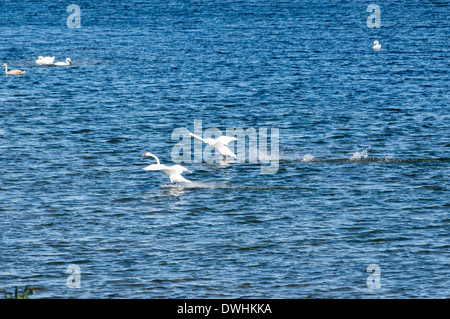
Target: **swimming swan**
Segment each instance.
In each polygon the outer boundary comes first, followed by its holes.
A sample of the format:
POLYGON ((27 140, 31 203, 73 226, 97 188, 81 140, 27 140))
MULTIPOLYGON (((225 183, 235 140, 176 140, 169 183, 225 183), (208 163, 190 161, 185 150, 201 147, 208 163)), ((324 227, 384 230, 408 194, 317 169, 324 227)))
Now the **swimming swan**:
POLYGON ((228 156, 235 158, 237 158, 237 157, 226 145, 233 141, 238 140, 234 137, 224 136, 220 136, 219 138, 215 139, 210 138, 204 139, 199 136, 190 132, 186 134, 195 138, 198 139, 211 146, 218 152, 224 156, 224 159, 228 156))
POLYGON ((8 72, 8 68, 7 63, 4 63, 3 65, 5 68, 5 74, 8 75, 21 75, 25 73, 25 71, 18 70, 16 69, 9 71, 8 72))
POLYGON ((166 175, 170 180, 172 184, 175 183, 192 183, 181 175, 183 172, 187 172, 192 173, 191 171, 184 167, 180 165, 176 165, 172 166, 169 167, 163 164, 160 164, 158 157, 149 152, 147 152, 140 156, 150 156, 156 159, 157 164, 152 164, 144 168, 143 169, 143 170, 148 171, 160 171, 166 175))
POLYGON ((71 65, 71 59, 69 58, 67 58, 65 62, 57 62, 53 64, 56 66, 67 66, 71 65))
POLYGON ((55 57, 45 57, 39 56, 36 62, 39 65, 53 65, 55 57))
POLYGON ((380 51, 381 47, 381 43, 380 45, 378 41, 374 41, 374 43, 373 50, 378 51, 380 51))

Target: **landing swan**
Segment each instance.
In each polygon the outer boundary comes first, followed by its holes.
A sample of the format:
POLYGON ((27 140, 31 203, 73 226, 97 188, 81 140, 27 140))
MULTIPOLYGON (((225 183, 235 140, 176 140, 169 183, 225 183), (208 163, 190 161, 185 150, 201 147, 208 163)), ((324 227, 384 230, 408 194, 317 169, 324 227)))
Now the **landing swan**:
POLYGON ((39 65, 53 65, 55 57, 45 57, 39 56, 36 62, 39 65))
POLYGON ((207 144, 213 147, 218 152, 224 156, 224 159, 228 156, 232 157, 236 159, 237 157, 226 145, 233 141, 238 140, 234 137, 224 136, 220 136, 219 138, 215 139, 210 138, 204 139, 199 136, 190 132, 186 134, 195 138, 202 141, 207 144))
POLYGON ((180 165, 176 165, 172 166, 169 167, 163 164, 160 164, 158 157, 149 152, 147 152, 140 156, 149 156, 155 158, 157 164, 152 164, 144 168, 143 169, 143 170, 148 171, 160 171, 166 175, 170 180, 171 183, 190 183, 192 182, 188 180, 181 175, 183 172, 187 172, 192 173, 191 171, 184 167, 180 165))
POLYGON ((5 68, 5 74, 8 75, 21 75, 25 73, 25 71, 18 70, 16 69, 9 71, 8 72, 8 68, 7 63, 4 63, 3 65, 5 68))
POLYGON ((71 59, 69 58, 67 58, 65 62, 57 62, 53 64, 56 66, 67 66, 71 65, 71 59))
POLYGON ((378 51, 380 51, 381 47, 381 43, 380 45, 378 41, 374 41, 374 43, 373 50, 378 51))

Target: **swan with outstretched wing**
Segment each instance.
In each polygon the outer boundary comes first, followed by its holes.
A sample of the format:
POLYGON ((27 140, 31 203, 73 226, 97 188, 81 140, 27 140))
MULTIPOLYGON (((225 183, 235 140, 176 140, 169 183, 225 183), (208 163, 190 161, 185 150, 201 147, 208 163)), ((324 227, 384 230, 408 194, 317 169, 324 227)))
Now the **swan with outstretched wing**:
POLYGON ((180 165, 167 166, 160 163, 159 158, 150 152, 146 152, 141 156, 149 156, 155 158, 157 164, 152 164, 142 169, 148 171, 160 171, 169 178, 171 183, 192 183, 181 175, 185 172, 192 173, 191 171, 184 167, 180 165))
POLYGON ((214 148, 215 150, 224 156, 224 160, 225 160, 227 155, 236 159, 237 157, 228 147, 227 145, 231 142, 237 140, 235 137, 223 136, 218 137, 220 138, 214 139, 210 138, 204 139, 201 137, 190 132, 186 134, 195 138, 202 141, 207 144, 214 148))

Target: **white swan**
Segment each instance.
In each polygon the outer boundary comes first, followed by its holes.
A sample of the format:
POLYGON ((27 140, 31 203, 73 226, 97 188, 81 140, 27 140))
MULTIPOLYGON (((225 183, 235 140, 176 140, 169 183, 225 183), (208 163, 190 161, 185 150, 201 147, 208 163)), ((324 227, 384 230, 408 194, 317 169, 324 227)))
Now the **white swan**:
POLYGON ((219 138, 215 139, 210 138, 204 139, 201 137, 190 132, 186 134, 195 138, 198 139, 211 146, 218 152, 223 155, 225 161, 227 155, 236 159, 237 157, 226 145, 233 141, 237 140, 238 139, 234 137, 224 136, 220 136, 219 138))
POLYGON ((45 57, 39 56, 36 62, 39 65, 53 65, 55 57, 45 57))
POLYGON ((378 41, 374 41, 374 43, 373 50, 378 51, 380 51, 381 47, 381 43, 380 45, 378 41))
POLYGON ((21 75, 25 73, 25 71, 18 70, 16 69, 9 71, 8 72, 8 68, 7 63, 4 63, 3 65, 5 68, 5 74, 8 75, 21 75))
POLYGON ((181 175, 183 172, 187 172, 192 173, 191 171, 184 167, 180 165, 176 165, 172 166, 169 167, 163 164, 160 164, 158 157, 149 152, 147 152, 140 156, 150 156, 156 159, 157 163, 158 164, 152 164, 144 168, 143 169, 143 170, 150 171, 161 171, 170 179, 171 183, 190 183, 192 182, 188 180, 181 175))
POLYGON ((65 62, 57 62, 53 64, 56 66, 67 66, 71 65, 71 59, 69 58, 67 58, 65 62))

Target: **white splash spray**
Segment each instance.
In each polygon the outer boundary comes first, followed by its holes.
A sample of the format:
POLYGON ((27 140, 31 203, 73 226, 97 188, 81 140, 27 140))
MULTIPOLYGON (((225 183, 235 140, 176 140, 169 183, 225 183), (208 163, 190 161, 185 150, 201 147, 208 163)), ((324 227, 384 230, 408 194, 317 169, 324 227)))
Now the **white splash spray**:
POLYGON ((306 154, 305 156, 304 154, 302 161, 305 162, 310 162, 314 160, 314 156, 311 154, 306 154))
POLYGON ((351 156, 350 160, 355 161, 353 160, 357 160, 366 159, 368 157, 368 153, 371 147, 370 145, 369 147, 364 150, 360 152, 356 152, 351 156))

